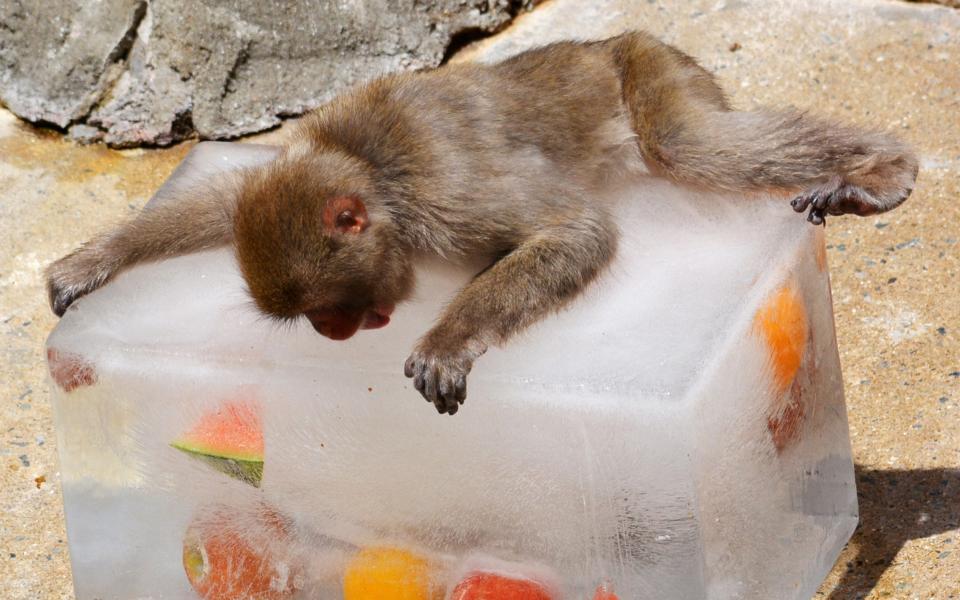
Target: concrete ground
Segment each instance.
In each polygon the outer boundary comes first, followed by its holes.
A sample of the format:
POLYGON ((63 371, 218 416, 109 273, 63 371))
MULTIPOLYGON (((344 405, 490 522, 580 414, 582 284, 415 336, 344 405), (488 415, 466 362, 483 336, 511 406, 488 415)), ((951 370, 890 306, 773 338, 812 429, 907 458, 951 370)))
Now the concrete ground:
MULTIPOLYGON (((626 28, 646 28, 691 53, 718 75, 738 106, 793 105, 852 122, 892 129, 918 147, 924 161, 915 194, 901 209, 878 217, 831 219, 826 234, 861 505, 861 526, 817 596, 831 599, 960 599, 960 224, 960 10, 887 0, 693 0, 686 2, 659 0, 592 1, 550 0, 503 33, 464 55, 491 57, 549 39, 612 34, 626 28)), ((0 241, 0 373, 0 599, 73 598, 47 381, 41 345, 56 321, 46 306, 41 274, 43 266, 115 221, 136 212, 189 149, 190 143, 163 150, 112 151, 99 146, 79 147, 52 133, 31 129, 0 108, 0 241)))

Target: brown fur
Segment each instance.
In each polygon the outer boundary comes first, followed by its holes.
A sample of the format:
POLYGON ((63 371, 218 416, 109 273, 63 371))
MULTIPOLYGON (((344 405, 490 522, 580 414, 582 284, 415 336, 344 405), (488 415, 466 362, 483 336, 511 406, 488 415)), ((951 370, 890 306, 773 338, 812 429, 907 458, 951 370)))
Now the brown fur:
POLYGON ((595 201, 598 191, 627 171, 644 168, 685 185, 744 191, 778 188, 802 192, 791 204, 817 224, 828 214, 870 214, 894 208, 909 195, 917 172, 916 157, 891 136, 839 126, 793 111, 733 112, 713 77, 688 56, 642 33, 630 33, 601 42, 552 44, 494 65, 449 65, 433 71, 388 76, 342 95, 303 120, 278 158, 269 165, 240 172, 229 182, 145 213, 53 264, 47 272, 51 303, 59 315, 77 298, 104 284, 121 269, 140 262, 233 242, 240 267, 259 309, 282 320, 306 315, 319 331, 338 340, 359 328, 383 326, 393 305, 411 293, 414 253, 427 252, 446 257, 489 256, 491 265, 463 289, 413 351, 404 368, 419 391, 442 412, 455 413, 466 395, 466 377, 478 355, 575 297, 607 265, 617 249, 617 228, 606 207, 595 201))

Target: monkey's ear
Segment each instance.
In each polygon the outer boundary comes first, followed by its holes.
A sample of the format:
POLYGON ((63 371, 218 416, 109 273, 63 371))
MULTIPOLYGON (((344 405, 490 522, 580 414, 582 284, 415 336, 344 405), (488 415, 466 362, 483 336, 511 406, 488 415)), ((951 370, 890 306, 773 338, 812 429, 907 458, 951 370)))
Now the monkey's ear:
POLYGON ((336 232, 346 234, 354 234, 363 232, 369 225, 368 215, 363 201, 358 196, 338 196, 327 201, 322 216, 324 229, 329 232, 336 232))

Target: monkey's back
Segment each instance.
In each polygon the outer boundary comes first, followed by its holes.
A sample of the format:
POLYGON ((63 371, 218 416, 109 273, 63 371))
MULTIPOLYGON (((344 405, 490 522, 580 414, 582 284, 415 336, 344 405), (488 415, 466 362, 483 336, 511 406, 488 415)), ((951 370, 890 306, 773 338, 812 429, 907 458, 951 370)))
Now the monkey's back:
MULTIPOLYGON (((654 129, 658 102, 670 88, 688 84, 723 97, 709 75, 689 57, 645 34, 632 33, 600 42, 562 42, 525 52, 497 64, 453 64, 430 71, 390 75, 362 86, 333 100, 304 123, 316 146, 345 149, 373 164, 387 186, 430 215, 442 220, 444 228, 470 232, 458 240, 482 240, 486 251, 511 246, 511 239, 499 240, 505 234, 528 233, 561 210, 574 211, 602 196, 600 188, 621 180, 624 173, 649 172, 641 133, 654 129), (628 105, 624 101, 624 56, 645 71, 639 76, 652 84, 655 92, 628 105)), ((478 248, 461 246, 450 249, 469 253, 478 248)))

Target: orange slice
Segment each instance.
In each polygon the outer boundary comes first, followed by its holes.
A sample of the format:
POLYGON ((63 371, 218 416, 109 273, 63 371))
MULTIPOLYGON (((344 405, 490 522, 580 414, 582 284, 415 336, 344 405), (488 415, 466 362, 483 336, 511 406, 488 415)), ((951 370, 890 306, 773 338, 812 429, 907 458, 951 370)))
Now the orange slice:
POLYGON ((345 572, 343 582, 343 600, 427 600, 431 599, 429 564, 425 558, 406 550, 387 547, 374 547, 361 550, 352 558, 345 572))

